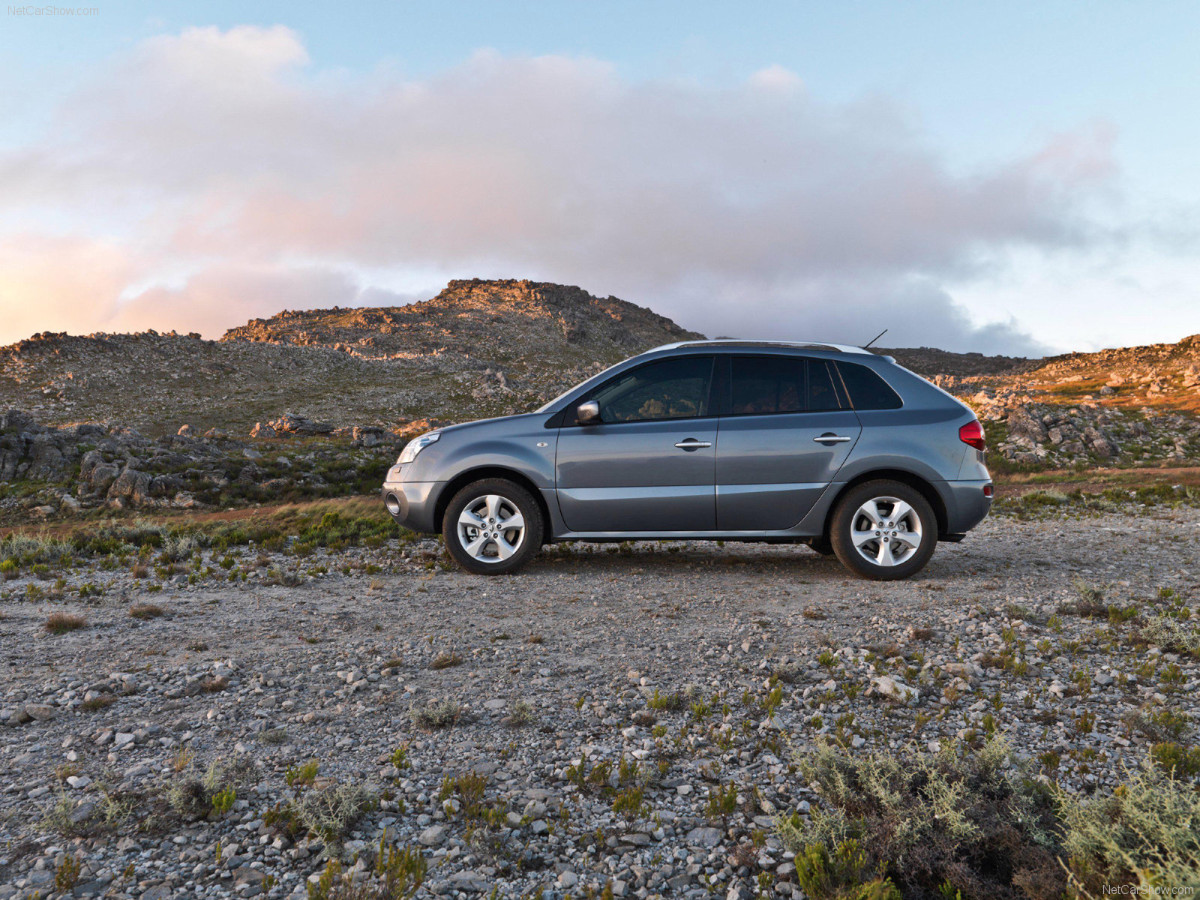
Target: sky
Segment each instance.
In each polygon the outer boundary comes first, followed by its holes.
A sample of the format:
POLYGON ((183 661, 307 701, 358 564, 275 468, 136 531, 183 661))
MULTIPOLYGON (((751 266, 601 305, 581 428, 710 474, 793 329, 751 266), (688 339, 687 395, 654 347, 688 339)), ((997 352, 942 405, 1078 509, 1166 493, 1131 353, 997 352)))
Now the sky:
POLYGON ((1200 5, 1189 2, 761 2, 753 4, 651 2, 198 3, 85 0, 87 6, 8 5, 0 11, 0 344, 45 331, 197 330, 206 336, 283 309, 404 303, 431 297, 452 278, 508 277, 561 282, 639 303, 709 335, 864 342, 886 327, 885 345, 1030 355, 1175 340, 1200 330, 1200 5))

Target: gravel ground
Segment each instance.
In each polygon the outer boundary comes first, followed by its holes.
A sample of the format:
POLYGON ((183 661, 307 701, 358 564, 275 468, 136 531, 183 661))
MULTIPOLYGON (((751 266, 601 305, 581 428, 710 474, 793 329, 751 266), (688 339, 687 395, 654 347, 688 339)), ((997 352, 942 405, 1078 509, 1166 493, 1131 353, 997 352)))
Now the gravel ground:
POLYGON ((1004 735, 1035 770, 1073 790, 1108 792, 1165 735, 1188 744, 1192 722, 1162 717, 1164 709, 1200 718, 1199 662, 1145 642, 1157 614, 1196 605, 1200 583, 1200 511, 1162 509, 1024 521, 993 516, 960 545, 944 544, 917 580, 887 585, 853 580, 838 563, 796 546, 645 545, 551 549, 519 576, 487 580, 444 568, 434 542, 295 557, 242 550, 202 559, 209 575, 135 579, 126 571, 70 570, 63 601, 28 600, 26 579, 7 582, 0 622, 0 898, 53 895, 73 883, 74 896, 144 897, 305 896, 306 883, 339 854, 350 873, 369 880, 379 843, 417 849, 429 867, 420 895, 581 896, 798 897, 791 860, 772 834, 773 817, 818 802, 790 763, 823 735, 858 753, 1004 735), (338 799, 350 810, 322 840, 287 810, 338 799), (51 613, 76 613, 87 625, 55 636, 44 627, 51 613), (103 593, 79 598, 88 583, 103 593))

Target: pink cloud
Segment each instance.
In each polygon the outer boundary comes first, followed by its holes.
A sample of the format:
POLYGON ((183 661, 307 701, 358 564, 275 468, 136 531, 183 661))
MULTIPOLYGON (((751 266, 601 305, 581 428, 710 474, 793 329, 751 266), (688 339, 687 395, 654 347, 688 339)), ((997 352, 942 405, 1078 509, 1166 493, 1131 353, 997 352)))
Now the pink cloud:
MULTIPOLYGON (((836 323, 827 311, 880 296, 930 304, 903 338, 913 343, 969 343, 977 333, 939 283, 968 275, 1008 248, 1074 248, 1092 239, 1080 202, 1113 174, 1109 142, 1104 134, 1080 134, 971 175, 952 174, 900 109, 884 100, 825 105, 809 95, 795 74, 774 65, 731 88, 624 80, 603 61, 557 57, 512 58, 486 51, 433 78, 410 82, 385 72, 360 77, 313 71, 300 36, 283 27, 229 29, 194 29, 149 40, 96 76, 41 138, 0 156, 0 237, 41 227, 77 234, 80 242, 131 248, 128 278, 107 321, 131 326, 168 312, 211 332, 233 324, 274 297, 263 276, 305 303, 329 305, 359 283, 361 271, 435 269, 465 276, 499 274, 552 278, 623 295, 715 332, 751 324, 821 334, 836 323), (182 272, 193 273, 185 289, 136 288, 182 272)), ((985 340, 1009 350, 1029 340, 1011 330, 985 340)), ((92 319, 82 293, 74 302, 78 323, 92 319)))

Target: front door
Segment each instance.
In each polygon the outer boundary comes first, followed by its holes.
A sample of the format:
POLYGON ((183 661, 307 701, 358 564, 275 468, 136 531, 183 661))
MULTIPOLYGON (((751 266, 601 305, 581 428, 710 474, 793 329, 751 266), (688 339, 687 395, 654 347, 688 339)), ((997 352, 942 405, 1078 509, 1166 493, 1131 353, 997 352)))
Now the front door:
POLYGON ((730 399, 728 414, 720 419, 716 464, 717 524, 721 531, 782 530, 795 526, 807 514, 844 464, 862 429, 854 411, 841 408, 827 361, 780 355, 733 357, 730 361, 730 399))
POLYGON ((585 533, 648 533, 710 531, 716 528, 714 473, 717 420, 710 407, 713 360, 712 356, 684 356, 648 363, 613 377, 580 401, 595 400, 601 409, 597 424, 575 424, 571 415, 559 434, 556 461, 557 496, 564 522, 571 531, 585 533))

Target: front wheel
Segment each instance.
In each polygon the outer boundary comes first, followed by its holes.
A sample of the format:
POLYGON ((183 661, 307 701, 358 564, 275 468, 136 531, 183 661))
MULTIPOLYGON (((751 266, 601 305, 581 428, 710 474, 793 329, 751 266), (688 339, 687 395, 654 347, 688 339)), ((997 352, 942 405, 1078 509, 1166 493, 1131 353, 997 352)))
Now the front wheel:
POLYGON ((442 524, 444 542, 450 554, 461 567, 475 574, 494 575, 510 573, 523 565, 540 549, 543 533, 543 519, 537 502, 525 488, 509 480, 496 478, 477 481, 466 486, 455 494, 446 509, 442 524))
POLYGON ((929 503, 920 492, 903 483, 889 480, 876 480, 856 486, 841 499, 834 513, 830 534, 834 552, 845 566, 862 577, 874 580, 897 580, 906 578, 921 570, 933 555, 938 536, 937 520, 929 503))

